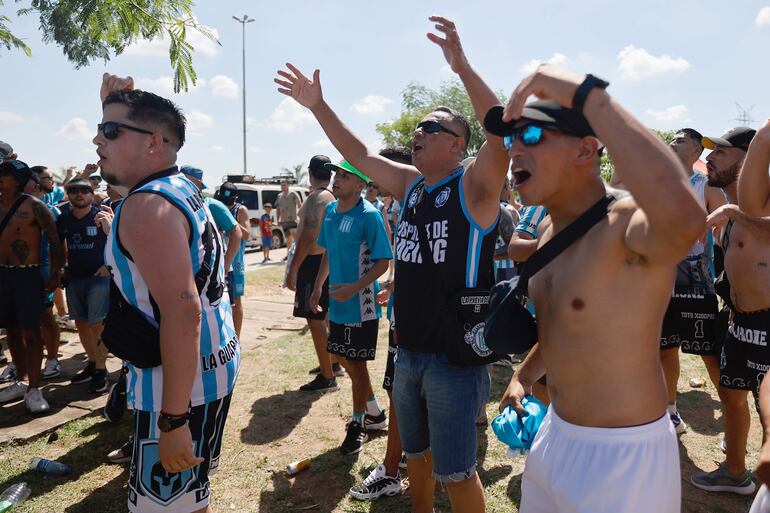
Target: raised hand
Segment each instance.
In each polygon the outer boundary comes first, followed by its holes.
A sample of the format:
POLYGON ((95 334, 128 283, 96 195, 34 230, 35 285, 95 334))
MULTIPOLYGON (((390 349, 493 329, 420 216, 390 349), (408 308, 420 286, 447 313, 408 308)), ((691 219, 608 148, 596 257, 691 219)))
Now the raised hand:
POLYGON ((516 88, 504 109, 503 120, 509 121, 520 117, 528 97, 534 95, 541 99, 551 99, 566 107, 571 107, 574 95, 578 87, 584 81, 584 76, 546 64, 541 64, 533 73, 523 79, 516 88))
POLYGON ((82 177, 88 178, 91 175, 96 172, 99 168, 100 167, 96 164, 91 163, 87 164, 81 173, 82 177))
POLYGON ((129 76, 125 77, 120 77, 107 73, 103 73, 103 81, 101 86, 100 95, 102 103, 110 93, 124 90, 129 91, 134 89, 134 83, 133 78, 129 76))
POLYGON ((458 73, 467 68, 469 64, 464 53, 456 27, 454 22, 446 18, 439 16, 431 16, 428 20, 436 22, 435 29, 445 34, 444 38, 432 33, 427 34, 428 39, 439 46, 442 50, 445 58, 453 72, 458 73))
POLYGON ((320 70, 316 69, 313 74, 313 81, 309 80, 300 70, 290 63, 285 63, 289 71, 279 70, 276 72, 283 78, 275 78, 274 82, 279 85, 278 92, 290 96, 301 105, 307 108, 312 109, 323 101, 322 91, 320 81, 320 70))

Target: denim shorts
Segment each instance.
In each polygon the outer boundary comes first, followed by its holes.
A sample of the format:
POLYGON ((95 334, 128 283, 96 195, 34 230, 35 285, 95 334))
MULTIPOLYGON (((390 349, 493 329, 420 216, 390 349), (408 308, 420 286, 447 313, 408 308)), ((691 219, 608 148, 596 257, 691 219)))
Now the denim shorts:
POLYGON ((107 314, 109 306, 110 284, 110 277, 93 276, 82 278, 70 278, 66 288, 66 295, 70 316, 73 320, 84 321, 88 324, 95 324, 103 321, 107 314))
POLYGON ((393 401, 397 411, 400 434, 407 457, 421 457, 428 449, 432 451, 434 477, 441 483, 459 482, 471 477, 476 473, 477 432, 475 422, 483 401, 487 370, 485 366, 471 367, 461 367, 450 364, 445 354, 419 353, 399 348, 396 355, 393 391, 393 401))

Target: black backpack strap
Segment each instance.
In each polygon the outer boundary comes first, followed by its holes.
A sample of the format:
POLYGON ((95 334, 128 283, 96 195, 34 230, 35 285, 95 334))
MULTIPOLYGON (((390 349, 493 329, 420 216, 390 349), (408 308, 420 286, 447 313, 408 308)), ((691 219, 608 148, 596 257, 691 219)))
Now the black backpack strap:
POLYGON ((522 273, 516 288, 525 294, 528 292, 528 280, 585 234, 595 225, 607 216, 607 207, 617 198, 608 194, 596 203, 574 221, 556 235, 526 260, 523 267, 522 273))
POLYGON ((25 194, 22 194, 12 205, 7 213, 0 223, 0 235, 2 233, 9 223, 15 213, 26 200, 29 197, 25 194))

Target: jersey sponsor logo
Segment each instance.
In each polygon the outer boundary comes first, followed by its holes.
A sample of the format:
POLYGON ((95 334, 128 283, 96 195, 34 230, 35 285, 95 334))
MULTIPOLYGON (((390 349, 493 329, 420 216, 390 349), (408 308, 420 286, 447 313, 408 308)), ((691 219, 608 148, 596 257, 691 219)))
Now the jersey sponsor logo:
POLYGON ((145 495, 154 502, 166 506, 184 494, 193 479, 193 469, 189 469, 176 473, 168 473, 163 467, 158 456, 158 441, 154 439, 140 440, 140 455, 139 472, 141 488, 145 495))
POLYGON ((445 187, 437 196, 434 203, 436 208, 439 208, 446 204, 450 196, 451 191, 451 187, 445 187))
POLYGON ((763 330, 758 330, 739 326, 732 322, 729 328, 729 333, 736 339, 742 342, 762 346, 767 346, 767 332, 763 330))
POLYGON ((474 352, 481 357, 489 356, 493 351, 487 347, 484 338, 484 322, 477 324, 467 332, 465 333, 464 338, 466 344, 470 345, 474 352))
MULTIPOLYGON (((398 227, 396 247, 396 259, 400 261, 415 263, 422 263, 422 257, 419 243, 418 230, 417 226, 409 223, 408 221, 402 220, 398 227)), ((427 238, 428 245, 434 261, 436 264, 445 262, 448 243, 448 220, 441 220, 426 224, 423 236, 427 238)))

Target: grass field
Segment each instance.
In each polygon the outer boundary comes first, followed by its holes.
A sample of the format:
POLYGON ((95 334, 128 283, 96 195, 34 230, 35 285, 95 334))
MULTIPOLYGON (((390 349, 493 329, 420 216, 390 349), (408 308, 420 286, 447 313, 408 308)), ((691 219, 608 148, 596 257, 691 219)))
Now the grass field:
MULTIPOLYGON (((300 393, 296 389, 310 378, 306 371, 317 364, 309 335, 290 333, 244 353, 242 368, 227 424, 220 470, 212 479, 212 501, 215 511, 278 513, 310 512, 409 512, 409 494, 368 504, 350 499, 346 491, 380 462, 385 450, 385 435, 375 436, 357 457, 343 457, 338 451, 350 413, 351 400, 349 379, 340 378, 340 392, 323 395, 300 393), (292 479, 284 472, 287 463, 310 456, 311 468, 292 479)), ((15 513, 105 513, 126 511, 127 466, 105 464, 105 454, 124 443, 131 429, 130 414, 121 425, 113 427, 97 415, 80 419, 25 444, 0 447, 0 490, 17 481, 28 481, 33 495, 15 513), (73 476, 53 477, 28 471, 25 466, 33 455, 59 460, 75 468, 73 476)), ((721 436, 721 420, 715 391, 710 384, 700 389, 690 389, 686 384, 691 377, 706 375, 698 358, 683 355, 679 405, 690 430, 681 437, 683 512, 747 512, 751 499, 702 492, 689 485, 689 477, 696 468, 712 470, 723 457, 718 447, 721 436)), ((507 458, 504 447, 488 428, 478 430, 478 461, 489 512, 517 513, 525 458, 507 458)), ((287 295, 277 286, 282 276, 282 267, 250 274, 246 294, 287 295)), ((383 321, 377 359, 370 367, 373 385, 381 403, 387 403, 387 396, 380 388, 384 367, 387 339, 383 321)), ((487 410, 490 420, 496 413, 498 399, 511 374, 511 369, 493 366, 493 389, 487 410)), ((761 436, 754 413, 747 464, 755 464, 761 436)), ((450 512, 447 495, 438 489, 436 511, 450 512)), ((247 311, 247 317, 259 317, 259 311, 247 311)))

